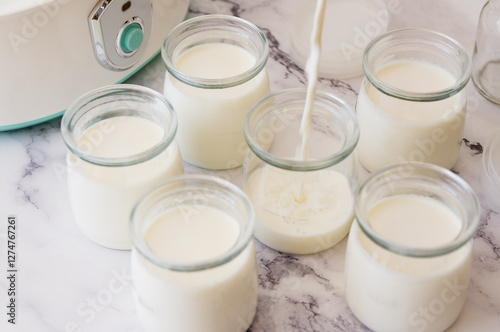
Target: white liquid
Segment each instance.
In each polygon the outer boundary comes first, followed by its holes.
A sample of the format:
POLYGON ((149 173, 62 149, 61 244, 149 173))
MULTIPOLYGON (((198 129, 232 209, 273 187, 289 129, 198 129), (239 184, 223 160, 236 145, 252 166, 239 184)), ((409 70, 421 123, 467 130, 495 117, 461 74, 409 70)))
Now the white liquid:
MULTIPOLYGON (((325 5, 325 0, 317 0, 317 1, 310 43, 310 53, 306 65, 306 74, 308 78, 308 83, 306 97, 305 106, 301 122, 300 133, 302 137, 302 141, 298 156, 298 160, 307 160, 307 147, 312 131, 312 114, 314 107, 314 102, 316 94, 318 74, 319 62, 321 51, 321 42, 323 25, 326 3, 325 5)), ((297 196, 298 200, 303 200, 303 188, 304 184, 300 181, 297 196)))
MULTIPOLYGON (((340 172, 324 170, 316 172, 293 172, 280 170, 270 166, 265 166, 252 172, 247 181, 247 192, 255 208, 257 219, 255 234, 256 238, 269 247, 284 252, 294 254, 309 254, 325 250, 336 244, 344 238, 348 232, 352 219, 352 208, 353 204, 350 186, 346 177, 340 172)), ((312 124, 312 115, 316 90, 325 4, 325 0, 318 0, 313 25, 311 37, 311 51, 307 62, 306 71, 308 83, 305 106, 300 125, 301 145, 297 152, 296 159, 301 160, 308 160, 307 149, 313 131, 312 124)))
POLYGON ((299 156, 300 160, 304 160, 307 159, 306 149, 312 129, 312 114, 314 107, 314 101, 316 93, 316 89, 318 76, 319 61, 321 52, 321 41, 325 9, 325 0, 318 0, 314 17, 313 28, 311 35, 311 49, 306 66, 306 74, 308 78, 308 82, 306 100, 304 112, 302 119, 300 131, 302 138, 302 144, 299 156))
MULTIPOLYGON (((408 161, 416 162, 420 161, 434 164, 450 169, 457 161, 465 124, 466 103, 464 91, 444 100, 433 102, 414 102, 401 100, 387 96, 372 86, 366 90, 363 83, 357 102, 356 108, 360 129, 360 139, 357 146, 357 150, 360 162, 370 172, 393 163, 408 161)), ((413 92, 428 92, 437 91, 451 87, 455 80, 451 75, 443 69, 434 65, 415 61, 408 61, 392 64, 378 71, 375 75, 382 81, 389 85, 413 92)))
MULTIPOLYGON (((267 70, 263 69, 257 76, 242 84, 234 87, 219 89, 205 89, 193 87, 178 81, 166 72, 164 91, 165 96, 170 100, 178 116, 179 126, 176 138, 179 143, 184 160, 191 164, 208 169, 226 169, 240 166, 243 162, 246 151, 243 130, 245 116, 256 101, 265 96, 270 92, 267 70)), ((256 60, 253 55, 241 48, 233 45, 218 43, 198 45, 182 55, 176 64, 179 70, 195 77, 211 79, 222 79, 242 74, 254 65, 256 60)))
MULTIPOLYGON (((413 258, 395 254, 378 246, 361 231, 358 225, 354 222, 349 236, 346 255, 346 297, 348 305, 358 319, 374 331, 443 331, 455 321, 463 307, 470 276, 472 246, 471 242, 449 254, 428 258, 413 258)), ((445 245, 454 239, 460 232, 461 223, 456 214, 442 203, 431 198, 413 195, 400 195, 385 199, 375 205, 369 212, 368 218, 373 229, 382 236, 397 243, 418 248, 431 248, 445 245)))
POLYGON ((180 207, 177 209, 167 212, 157 219, 148 229, 146 236, 146 241, 153 252, 165 259, 185 264, 191 263, 195 263, 206 260, 212 259, 228 251, 235 243, 238 237, 239 229, 238 224, 227 215, 213 208, 205 207, 200 211, 200 215, 190 215, 188 208, 184 209, 180 207))
MULTIPOLYGON (((252 240, 237 257, 222 265, 209 269, 191 272, 178 272, 159 267, 153 264, 133 249, 132 254, 132 272, 137 313, 146 331, 221 332, 246 331, 250 325, 256 312, 257 300, 257 270, 255 252, 252 240)), ((225 254, 237 241, 240 229, 236 221, 224 212, 210 207, 201 207, 198 214, 186 213, 194 207, 181 206, 166 212, 155 220, 145 233, 147 244, 156 255, 171 262, 177 262, 185 265, 215 258, 225 254)))
MULTIPOLYGON (((141 195, 153 185, 170 177, 183 174, 183 164, 177 145, 174 140, 168 148, 157 156, 145 162, 130 166, 116 167, 107 167, 95 165, 81 160, 69 153, 67 158, 68 170, 68 187, 70 200, 73 212, 77 225, 86 236, 93 241, 103 246, 115 249, 131 249, 131 244, 129 238, 128 227, 131 210, 141 195)), ((87 129, 79 139, 78 145, 84 150, 101 157, 123 157, 136 154, 147 150, 159 142, 163 134, 163 129, 155 123, 141 118, 125 116, 120 116, 103 120, 87 129)))
POLYGON ((347 234, 352 221, 352 213, 353 201, 349 184, 346 177, 341 173, 334 171, 305 172, 301 173, 284 171, 269 166, 265 166, 256 170, 249 176, 247 187, 247 193, 252 202, 256 212, 256 221, 255 235, 258 240, 273 249, 292 254, 309 254, 328 249, 343 239, 347 234))

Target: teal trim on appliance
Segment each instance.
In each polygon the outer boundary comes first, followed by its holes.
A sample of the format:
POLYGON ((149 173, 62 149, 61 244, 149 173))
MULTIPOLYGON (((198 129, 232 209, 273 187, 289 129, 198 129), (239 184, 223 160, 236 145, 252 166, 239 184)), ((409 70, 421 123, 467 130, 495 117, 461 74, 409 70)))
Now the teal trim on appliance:
POLYGON ((8 131, 25 128, 27 127, 36 125, 56 118, 63 115, 64 111, 61 111, 61 112, 42 118, 22 123, 4 126, 0 126, 0 132, 8 131))
MULTIPOLYGON (((59 112, 46 117, 41 118, 21 123, 10 125, 0 126, 0 132, 8 131, 25 128, 31 126, 37 125, 54 119, 60 117, 64 114, 65 110, 59 112)), ((128 79, 149 63, 160 53, 161 49, 157 50, 150 58, 139 66, 125 77, 116 83, 114 84, 120 84, 128 79)), ((188 9, 185 14, 183 21, 187 19, 189 12, 189 5, 188 9)))
MULTIPOLYGON (((46 117, 41 118, 33 120, 26 122, 10 125, 4 126, 0 126, 0 132, 8 131, 25 128, 31 126, 43 123, 61 116, 64 114, 65 110, 59 112, 46 117)), ((139 66, 133 71, 127 75, 127 76, 114 84, 119 84, 127 80, 141 69, 146 65, 150 63, 160 52, 160 50, 158 50, 146 61, 139 66)))

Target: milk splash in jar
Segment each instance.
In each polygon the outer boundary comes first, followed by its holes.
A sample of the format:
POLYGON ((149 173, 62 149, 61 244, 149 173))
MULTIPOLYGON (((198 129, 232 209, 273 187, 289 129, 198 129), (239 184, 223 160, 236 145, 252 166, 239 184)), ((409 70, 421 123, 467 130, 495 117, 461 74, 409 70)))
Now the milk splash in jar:
MULTIPOLYGON (((324 169, 316 171, 300 172, 292 172, 275 168, 267 165, 253 172, 248 180, 248 193, 254 205, 259 207, 255 232, 257 238, 265 244, 277 250, 294 254, 308 254, 328 249, 343 239, 348 232, 352 219, 352 194, 349 181, 343 173, 332 169, 324 169)), ((309 160, 308 152, 311 148, 308 144, 313 130, 312 115, 314 108, 319 59, 321 48, 321 38, 325 7, 325 0, 319 0, 317 4, 311 41, 311 51, 306 67, 308 79, 308 84, 305 105, 300 126, 301 143, 297 149, 295 159, 301 161, 309 160)))

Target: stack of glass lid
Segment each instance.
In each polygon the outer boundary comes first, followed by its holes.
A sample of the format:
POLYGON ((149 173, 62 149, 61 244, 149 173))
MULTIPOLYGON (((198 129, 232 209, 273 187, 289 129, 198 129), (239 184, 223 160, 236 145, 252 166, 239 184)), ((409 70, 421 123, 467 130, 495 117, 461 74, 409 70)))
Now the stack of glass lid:
MULTIPOLYGON (((319 76, 325 78, 345 79, 362 75, 362 58, 365 47, 373 38, 387 31, 389 20, 389 14, 385 2, 381 0, 327 0, 322 37, 322 48, 319 67, 319 76)), ((298 9, 294 18, 291 33, 291 54, 292 58, 298 66, 304 69, 306 61, 310 51, 310 39, 313 23, 316 1, 305 1, 298 9)))
POLYGON ((500 132, 496 131, 491 137, 483 153, 481 182, 486 201, 487 201, 496 212, 500 212, 500 132))

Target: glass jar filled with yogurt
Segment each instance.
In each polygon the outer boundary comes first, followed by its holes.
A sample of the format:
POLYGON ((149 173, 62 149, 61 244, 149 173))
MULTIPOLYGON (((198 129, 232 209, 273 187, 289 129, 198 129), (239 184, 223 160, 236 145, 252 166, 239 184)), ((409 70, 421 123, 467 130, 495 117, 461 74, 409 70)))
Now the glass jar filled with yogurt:
POLYGON ((325 250, 335 245, 345 237, 349 230, 353 217, 353 194, 358 176, 357 161, 353 152, 359 136, 357 121, 354 112, 345 102, 330 94, 318 91, 313 101, 307 144, 303 147, 303 137, 300 130, 306 102, 306 89, 290 89, 271 94, 257 103, 248 113, 245 124, 245 138, 250 148, 243 168, 246 194, 250 197, 256 213, 256 224, 255 235, 258 240, 276 250, 293 254, 309 254, 325 250))
POLYGON ((131 234, 133 245, 131 260, 131 270, 136 310, 145 331, 222 332, 246 331, 253 321, 257 305, 257 265, 253 239, 255 219, 251 203, 243 192, 233 184, 214 177, 198 175, 185 175, 164 182, 153 188, 143 196, 135 207, 131 216, 131 234))
POLYGON ((165 39, 161 52, 167 71, 165 76, 164 93, 174 106, 179 119, 179 127, 177 138, 184 160, 193 165, 208 169, 227 169, 241 166, 245 156, 246 146, 243 133, 243 126, 246 113, 255 102, 268 94, 270 90, 268 76, 265 67, 268 57, 268 44, 265 35, 252 23, 236 17, 224 15, 205 15, 185 21, 172 30, 165 39))
POLYGON ((478 226, 480 215, 480 208, 476 196, 468 184, 457 175, 441 167, 425 163, 402 163, 389 166, 373 173, 361 184, 356 193, 354 207, 356 221, 352 226, 347 245, 345 274, 346 280, 346 297, 348 305, 356 317, 369 328, 376 331, 444 331, 457 319, 463 307, 470 278, 472 257, 472 238, 478 226))
POLYGON ((471 72, 470 60, 464 48, 456 41, 440 33, 421 29, 402 29, 392 31, 373 39, 367 47, 363 59, 363 68, 365 75, 357 101, 356 108, 361 134, 357 149, 360 162, 370 172, 394 163, 407 162, 427 162, 449 169, 453 167, 458 158, 464 130, 466 114, 466 93, 464 88, 469 80, 471 72))
POLYGON ((129 236, 129 218, 133 206, 141 195, 151 186, 170 177, 183 174, 183 164, 179 149, 174 139, 177 128, 177 120, 171 105, 162 94, 145 87, 129 85, 114 85, 100 88, 83 95, 69 107, 62 118, 61 127, 62 136, 69 150, 67 157, 67 177, 69 197, 74 217, 79 228, 91 240, 103 246, 115 249, 131 249, 131 242, 129 236))

